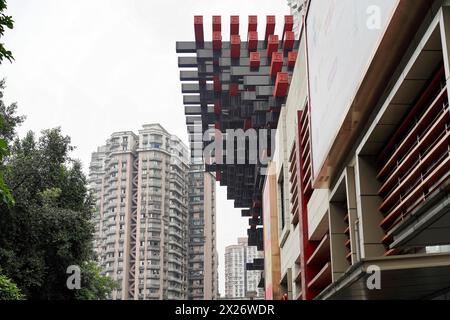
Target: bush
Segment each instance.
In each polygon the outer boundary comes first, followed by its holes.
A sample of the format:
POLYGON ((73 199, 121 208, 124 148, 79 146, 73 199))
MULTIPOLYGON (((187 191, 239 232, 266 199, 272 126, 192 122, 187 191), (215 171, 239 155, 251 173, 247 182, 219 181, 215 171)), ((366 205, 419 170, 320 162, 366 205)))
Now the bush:
POLYGON ((25 298, 24 297, 20 290, 15 283, 5 276, 0 274, 0 300, 22 300, 25 298))

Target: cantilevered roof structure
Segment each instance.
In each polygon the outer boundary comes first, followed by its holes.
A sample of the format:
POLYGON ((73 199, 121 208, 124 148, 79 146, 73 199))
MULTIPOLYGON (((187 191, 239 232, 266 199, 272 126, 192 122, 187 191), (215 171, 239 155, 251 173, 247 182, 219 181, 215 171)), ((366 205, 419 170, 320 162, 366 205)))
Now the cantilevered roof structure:
MULTIPOLYGON (((240 16, 230 16, 230 35, 223 35, 221 16, 212 16, 212 38, 208 42, 204 36, 203 16, 194 16, 195 41, 176 43, 176 50, 179 55, 178 64, 181 69, 180 76, 184 98, 186 121, 192 148, 201 144, 204 149, 210 142, 202 142, 202 135, 210 129, 216 129, 223 133, 223 139, 227 139, 227 130, 276 129, 280 111, 285 104, 289 83, 296 61, 299 42, 294 36, 293 27, 293 16, 285 16, 282 35, 275 35, 276 17, 271 15, 266 17, 264 34, 258 34, 258 16, 248 16, 245 36, 240 36, 240 16)), ((261 212, 261 191, 264 180, 262 175, 267 162, 258 159, 257 163, 250 163, 247 151, 245 164, 226 164, 225 158, 228 152, 237 153, 237 143, 233 142, 234 150, 226 150, 221 154, 215 153, 215 162, 207 164, 207 170, 215 172, 217 180, 223 186, 227 186, 227 197, 234 201, 235 207, 243 208, 242 215, 249 218, 249 244, 258 246, 261 251, 263 247, 262 228, 257 228, 262 225, 261 212)), ((262 142, 258 136, 258 146, 267 157, 271 157, 271 135, 267 134, 262 142)))

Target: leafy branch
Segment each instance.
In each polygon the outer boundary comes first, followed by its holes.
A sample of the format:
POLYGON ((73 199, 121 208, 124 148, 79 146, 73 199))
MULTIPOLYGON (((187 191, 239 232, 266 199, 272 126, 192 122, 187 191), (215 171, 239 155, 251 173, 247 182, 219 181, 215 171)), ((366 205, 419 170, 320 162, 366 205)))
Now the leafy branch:
MULTIPOLYGON (((11 16, 6 15, 4 12, 7 9, 7 5, 6 0, 0 0, 0 37, 1 39, 4 35, 6 29, 13 29, 14 23, 14 21, 11 16)), ((11 63, 14 58, 11 51, 10 51, 5 48, 3 43, 0 43, 0 65, 6 57, 11 63)))

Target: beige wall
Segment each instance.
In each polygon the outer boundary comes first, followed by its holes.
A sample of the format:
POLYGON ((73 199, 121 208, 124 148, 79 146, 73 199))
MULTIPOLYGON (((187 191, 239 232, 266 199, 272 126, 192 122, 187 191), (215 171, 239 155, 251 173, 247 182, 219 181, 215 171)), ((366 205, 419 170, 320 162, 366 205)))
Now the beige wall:
MULTIPOLYGON (((281 296, 279 284, 280 282, 280 250, 278 240, 278 221, 277 206, 276 175, 272 174, 267 176, 263 190, 263 206, 264 228, 264 239, 265 257, 264 261, 265 265, 265 289, 266 299, 271 300, 279 300, 281 296)), ((269 171, 274 170, 274 165, 272 162, 269 166, 269 171)))

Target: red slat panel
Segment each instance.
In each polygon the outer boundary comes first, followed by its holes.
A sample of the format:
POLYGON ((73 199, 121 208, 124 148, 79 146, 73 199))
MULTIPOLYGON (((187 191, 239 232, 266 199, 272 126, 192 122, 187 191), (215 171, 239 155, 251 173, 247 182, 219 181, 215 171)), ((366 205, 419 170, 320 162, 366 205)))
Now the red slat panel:
POLYGON ((231 16, 230 19, 230 34, 233 35, 238 35, 239 33, 239 16, 231 16))
POLYGON ((275 30, 275 25, 276 19, 274 15, 270 15, 266 17, 266 26, 265 37, 265 41, 267 41, 270 35, 273 35, 275 30))
POLYGON ((203 21, 203 16, 194 16, 194 20, 195 38, 197 43, 203 43, 204 41, 203 21))

